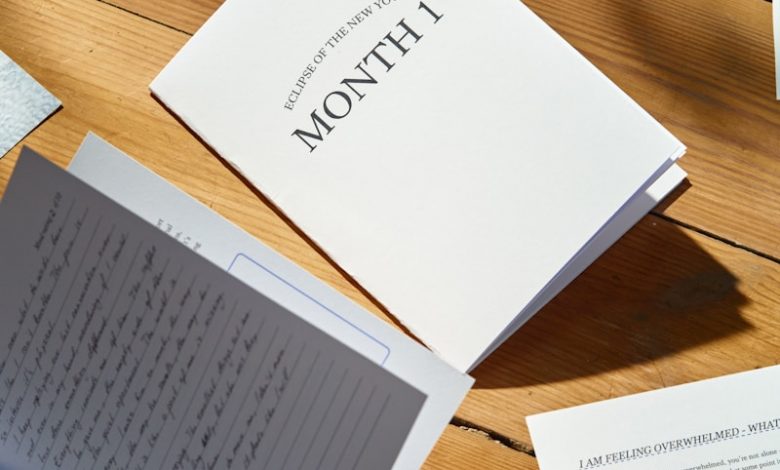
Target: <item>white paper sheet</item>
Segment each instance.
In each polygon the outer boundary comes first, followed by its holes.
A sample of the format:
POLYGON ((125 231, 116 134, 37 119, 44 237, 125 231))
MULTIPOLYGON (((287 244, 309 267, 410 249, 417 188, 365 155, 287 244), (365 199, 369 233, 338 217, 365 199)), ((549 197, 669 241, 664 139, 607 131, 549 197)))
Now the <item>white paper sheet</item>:
POLYGON ((592 469, 651 470, 765 470, 780 469, 780 365, 738 374, 528 417, 527 421, 541 470, 588 470, 592 469))
POLYGON ((150 88, 163 102, 272 201, 315 242, 433 350, 460 370, 468 370, 615 214, 683 154, 683 146, 520 2, 513 0, 427 0, 347 0, 338 2, 227 0, 152 83, 150 88))
POLYGON ((233 277, 25 147, 0 208, 0 287, 0 313, 4 328, 0 329, 0 461, 13 468, 116 469, 272 468, 279 469, 391 468, 426 398, 420 391, 233 277))
POLYGON ((60 101, 45 89, 39 83, 0 50, 0 159, 24 137, 60 106, 60 101))
POLYGON ((777 100, 780 100, 780 2, 774 0, 773 5, 773 24, 774 38, 775 60, 776 93, 777 100))
POLYGON ((456 371, 430 352, 326 285, 304 270, 259 242, 248 234, 137 163, 117 149, 93 134, 89 134, 73 159, 69 170, 75 175, 251 286, 261 291, 280 304, 296 311, 308 321, 341 340, 418 388, 430 398, 425 403, 396 464, 397 469, 416 468, 423 462, 473 382, 471 378, 456 371))

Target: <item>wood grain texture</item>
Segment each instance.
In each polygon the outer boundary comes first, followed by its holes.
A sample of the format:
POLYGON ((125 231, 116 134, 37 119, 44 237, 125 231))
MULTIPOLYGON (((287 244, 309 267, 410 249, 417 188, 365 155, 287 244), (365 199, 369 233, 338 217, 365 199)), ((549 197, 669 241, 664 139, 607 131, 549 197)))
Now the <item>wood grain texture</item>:
POLYGON ((465 430, 455 426, 449 425, 423 467, 424 470, 451 470, 455 469, 484 470, 538 470, 536 459, 526 454, 512 450, 478 432, 465 430))
POLYGON ((224 0, 192 0, 160 1, 138 0, 99 0, 105 3, 113 5, 133 13, 156 21, 185 32, 194 33, 217 8, 222 4, 224 0))

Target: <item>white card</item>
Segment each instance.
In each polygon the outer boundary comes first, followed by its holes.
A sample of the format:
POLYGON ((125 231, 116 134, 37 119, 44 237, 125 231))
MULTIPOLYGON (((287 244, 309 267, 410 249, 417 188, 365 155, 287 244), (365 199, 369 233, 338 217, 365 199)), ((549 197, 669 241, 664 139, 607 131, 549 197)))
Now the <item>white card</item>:
POLYGON ((592 469, 651 470, 703 470, 707 469, 742 470, 780 469, 780 365, 767 368, 552 412, 531 416, 527 420, 540 470, 588 470, 592 469))
POLYGON ((774 0, 773 5, 773 22, 775 57, 776 97, 780 101, 780 2, 774 0))

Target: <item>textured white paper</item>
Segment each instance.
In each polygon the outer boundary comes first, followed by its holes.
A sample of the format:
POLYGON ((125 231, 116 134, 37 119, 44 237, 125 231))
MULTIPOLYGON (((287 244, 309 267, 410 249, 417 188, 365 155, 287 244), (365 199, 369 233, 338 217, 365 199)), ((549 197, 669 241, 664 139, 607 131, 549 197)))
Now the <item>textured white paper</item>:
POLYGON ((33 78, 0 50, 0 159, 22 139, 60 106, 60 101, 44 88, 33 78))
POLYGON ((310 274, 136 162, 117 149, 93 134, 89 134, 72 160, 69 170, 76 176, 91 185, 208 259, 280 304, 296 311, 300 316, 410 383, 428 396, 396 462, 396 469, 416 468, 421 465, 473 382, 471 378, 458 372, 424 348, 320 281, 310 274))
POLYGON ((780 470, 780 365, 767 368, 552 412, 527 417, 527 421, 541 470, 589 470, 593 469, 648 470, 780 470))
POLYGON ((294 222, 426 344, 460 370, 468 370, 517 319, 526 320, 528 307, 631 198, 641 195, 685 150, 681 144, 519 1, 513 0, 447 0, 343 1, 337 2, 228 0, 151 84, 153 93, 287 214, 294 222), (343 80, 371 76, 376 84, 356 83, 352 91, 343 80), (302 133, 319 133, 320 140, 302 133))

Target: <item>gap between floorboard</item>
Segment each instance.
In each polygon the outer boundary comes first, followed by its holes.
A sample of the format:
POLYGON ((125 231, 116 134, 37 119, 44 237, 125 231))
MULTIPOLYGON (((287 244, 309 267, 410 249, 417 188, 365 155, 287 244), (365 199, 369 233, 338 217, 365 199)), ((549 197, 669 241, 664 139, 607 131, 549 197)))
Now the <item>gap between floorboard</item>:
POLYGON ((151 22, 158 25, 162 26, 186 35, 191 37, 193 35, 186 31, 177 28, 160 21, 131 10, 116 4, 110 2, 106 0, 95 0, 98 2, 117 9, 124 12, 151 22))
POLYGON ((649 214, 666 221, 697 233, 735 248, 760 257, 773 262, 780 264, 780 258, 742 244, 719 235, 715 233, 695 226, 667 215, 653 211, 649 214))
POLYGON ((531 445, 518 441, 486 427, 474 423, 455 416, 450 422, 450 424, 464 430, 478 434, 487 439, 497 442, 503 446, 515 451, 523 453, 535 458, 535 453, 531 445))

